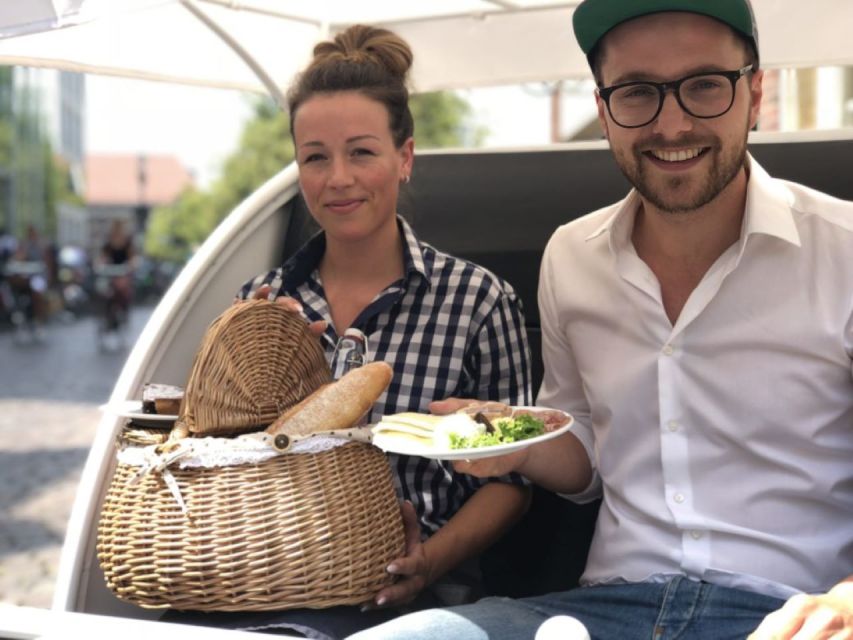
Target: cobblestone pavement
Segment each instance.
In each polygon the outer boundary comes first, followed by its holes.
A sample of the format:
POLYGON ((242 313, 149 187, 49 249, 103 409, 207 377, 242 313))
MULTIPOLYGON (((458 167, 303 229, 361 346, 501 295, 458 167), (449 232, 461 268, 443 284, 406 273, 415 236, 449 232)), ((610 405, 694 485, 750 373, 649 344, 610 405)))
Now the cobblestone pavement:
MULTIPOLYGON (((0 333, 0 602, 39 607, 50 607, 61 547, 76 488, 100 415, 97 407, 107 400, 127 354, 126 347, 107 352, 97 348, 95 319, 83 318, 67 324, 51 323, 42 343, 18 345, 10 332, 0 333)), ((136 308, 132 312, 125 341, 132 344, 150 314, 151 308, 136 308)))

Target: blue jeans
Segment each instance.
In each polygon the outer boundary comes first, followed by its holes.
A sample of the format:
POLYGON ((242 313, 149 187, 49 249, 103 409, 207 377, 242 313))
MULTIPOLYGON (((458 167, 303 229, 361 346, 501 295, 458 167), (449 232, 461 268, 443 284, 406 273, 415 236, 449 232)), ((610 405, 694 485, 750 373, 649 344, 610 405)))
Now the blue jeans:
POLYGON ((743 640, 756 628, 767 614, 781 607, 783 600, 750 592, 675 577, 664 583, 639 583, 582 587, 570 591, 514 600, 506 598, 486 598, 474 604, 444 609, 431 609, 404 616, 351 636, 349 640, 533 640, 539 626, 551 616, 566 615, 576 618, 586 626, 592 640, 743 640))

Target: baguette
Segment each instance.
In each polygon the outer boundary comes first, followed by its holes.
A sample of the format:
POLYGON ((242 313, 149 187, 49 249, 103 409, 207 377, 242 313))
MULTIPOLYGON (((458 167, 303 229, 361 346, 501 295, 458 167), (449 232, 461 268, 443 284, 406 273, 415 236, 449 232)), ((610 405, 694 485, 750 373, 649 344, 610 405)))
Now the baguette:
POLYGON ((386 362, 374 362, 352 370, 336 381, 321 387, 284 413, 265 430, 268 434, 295 436, 348 428, 355 424, 370 408, 390 383, 393 369, 386 362))

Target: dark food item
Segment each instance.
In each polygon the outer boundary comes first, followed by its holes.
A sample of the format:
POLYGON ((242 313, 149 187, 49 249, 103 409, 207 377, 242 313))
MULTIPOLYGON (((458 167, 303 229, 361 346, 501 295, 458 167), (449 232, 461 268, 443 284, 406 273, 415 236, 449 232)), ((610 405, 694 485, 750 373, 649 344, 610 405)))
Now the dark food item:
POLYGON ((488 417, 481 412, 477 412, 473 418, 475 422, 479 423, 484 425, 487 433, 494 433, 495 429, 488 417))
POLYGON ((184 393, 184 389, 178 386, 152 383, 148 383, 144 387, 143 391, 142 406, 143 413, 149 414, 170 415, 178 415, 180 406, 184 393))
POLYGON ((512 409, 509 405, 495 401, 478 401, 470 404, 459 410, 458 413, 466 414, 479 422, 476 417, 478 414, 484 417, 487 421, 492 421, 500 417, 510 417, 512 414, 512 409))

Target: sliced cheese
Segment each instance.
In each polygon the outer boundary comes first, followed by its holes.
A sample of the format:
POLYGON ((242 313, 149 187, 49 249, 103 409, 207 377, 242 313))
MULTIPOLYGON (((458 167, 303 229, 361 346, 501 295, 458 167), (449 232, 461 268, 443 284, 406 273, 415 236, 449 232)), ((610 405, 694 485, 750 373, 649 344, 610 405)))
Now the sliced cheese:
POLYGON ((394 414, 389 416, 383 416, 379 423, 373 428, 374 433, 391 432, 399 432, 406 433, 429 439, 431 440, 436 425, 441 421, 442 417, 428 414, 422 414, 411 412, 394 414))
POLYGON ((469 436, 482 431, 484 427, 472 420, 469 415, 453 414, 442 416, 409 412, 404 412, 383 417, 373 429, 373 434, 382 440, 399 438, 410 442, 415 440, 420 444, 443 449, 450 449, 450 433, 456 433, 463 436, 469 436))

